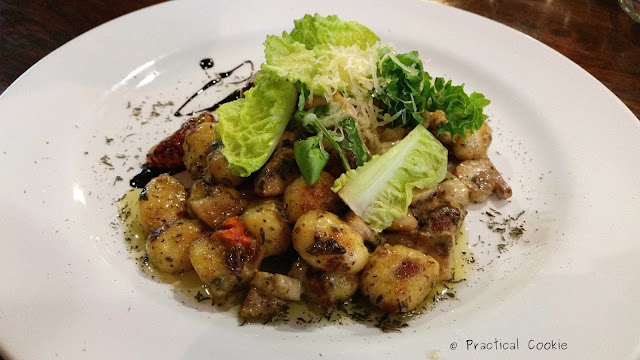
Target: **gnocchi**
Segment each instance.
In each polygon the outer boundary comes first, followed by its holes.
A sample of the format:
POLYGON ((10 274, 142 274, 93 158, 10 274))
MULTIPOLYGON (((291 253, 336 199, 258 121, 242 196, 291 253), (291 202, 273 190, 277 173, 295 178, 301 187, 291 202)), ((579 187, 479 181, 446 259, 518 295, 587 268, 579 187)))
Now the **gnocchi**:
POLYGON ((336 213, 340 213, 343 207, 342 200, 331 189, 335 179, 328 172, 322 172, 317 182, 313 186, 308 186, 302 177, 298 178, 286 188, 284 195, 285 211, 288 218, 291 222, 296 222, 299 217, 312 210, 321 210, 336 213))
POLYGON ((429 293, 438 278, 439 270, 439 263, 431 257, 420 252, 401 245, 390 245, 386 244, 374 250, 361 276, 361 290, 371 303, 387 312, 406 312, 416 309, 429 293))
POLYGON ((139 220, 142 228, 147 233, 162 226, 167 222, 185 217, 187 213, 187 199, 188 195, 183 185, 175 178, 167 174, 163 174, 153 179, 148 183, 140 194, 139 207, 139 220))
POLYGON ((146 245, 146 249, 149 259, 155 267, 164 272, 169 273, 179 273, 193 269, 189 256, 190 244, 202 237, 206 236, 204 227, 199 220, 187 219, 178 219, 167 223, 151 232, 147 238, 146 245))
POLYGON ((282 254, 288 250, 291 243, 292 236, 291 227, 288 223, 285 216, 282 203, 276 200, 264 200, 247 208, 242 214, 241 217, 246 226, 248 231, 256 238, 261 240, 265 257, 282 254))
POLYGON ((369 253, 361 237, 358 233, 332 213, 318 210, 312 210, 301 216, 296 223, 293 230, 293 245, 298 254, 313 267, 326 271, 342 273, 357 273, 364 267, 368 259, 369 253))

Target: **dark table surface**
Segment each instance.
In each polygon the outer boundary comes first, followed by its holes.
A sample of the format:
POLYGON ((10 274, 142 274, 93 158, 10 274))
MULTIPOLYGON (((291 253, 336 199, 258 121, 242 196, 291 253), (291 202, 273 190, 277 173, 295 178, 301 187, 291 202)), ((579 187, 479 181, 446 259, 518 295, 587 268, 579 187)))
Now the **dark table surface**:
MULTIPOLYGON (((539 40, 560 52, 585 69, 609 88, 640 118, 640 23, 635 22, 622 11, 616 0, 434 0, 439 2, 475 13, 508 25, 539 40)), ((81 1, 45 0, 0 0, 0 93, 41 58, 73 38, 109 20, 150 5, 161 2, 157 0, 85 0, 81 1)))

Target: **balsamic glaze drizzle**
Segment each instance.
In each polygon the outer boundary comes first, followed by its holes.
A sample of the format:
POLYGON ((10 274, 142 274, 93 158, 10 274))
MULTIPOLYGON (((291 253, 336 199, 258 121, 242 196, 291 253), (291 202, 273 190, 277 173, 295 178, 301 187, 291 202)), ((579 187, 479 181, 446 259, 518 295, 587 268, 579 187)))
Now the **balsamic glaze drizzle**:
POLYGON ((147 163, 143 163, 140 172, 131 179, 129 183, 131 187, 136 188, 143 188, 154 178, 158 176, 163 174, 168 173, 172 175, 182 171, 185 169, 171 169, 160 167, 156 167, 152 166, 147 163))
MULTIPOLYGON (((232 92, 228 96, 211 106, 198 111, 196 112, 205 111, 213 111, 220 107, 220 106, 224 104, 241 98, 244 92, 253 87, 253 82, 248 82, 245 86, 232 92)), ((189 114, 196 113, 193 112, 189 114)))
MULTIPOLYGON (((198 112, 207 111, 212 111, 224 104, 241 98, 244 92, 254 86, 251 80, 254 72, 254 65, 252 61, 247 60, 230 70, 225 72, 215 74, 216 78, 208 82, 194 94, 188 98, 173 115, 179 117, 184 115, 191 116, 198 112), (229 77, 237 70, 246 65, 249 65, 251 72, 249 76, 240 80, 229 83, 232 84, 238 84, 246 82, 243 87, 234 91, 218 102, 209 107, 191 112, 183 115, 181 111, 186 105, 210 87, 220 83, 224 79, 229 77)), ((136 188, 143 188, 154 178, 162 174, 168 173, 171 175, 181 172, 185 168, 172 169, 152 166, 147 163, 143 163, 140 172, 128 181, 131 187, 136 188)), ((212 58, 204 58, 199 63, 200 67, 204 70, 211 68, 215 65, 212 58)))
MULTIPOLYGON (((188 98, 178 109, 174 114, 174 116, 179 117, 184 115, 191 116, 198 112, 215 110, 222 104, 238 99, 246 89, 247 85, 241 89, 235 91, 219 102, 207 108, 193 111, 182 115, 181 110, 195 98, 211 87, 221 82, 220 81, 232 75, 232 73, 247 64, 251 67, 251 73, 248 77, 231 83, 232 84, 238 84, 247 81, 252 77, 254 69, 254 65, 252 61, 246 60, 234 68, 226 72, 218 73, 216 77, 208 82, 201 88, 188 98)), ((200 62, 201 66, 203 61, 208 59, 205 59, 200 62)), ((212 64, 213 60, 211 60, 212 64)))
POLYGON ((206 70, 211 68, 214 66, 214 62, 213 59, 209 58, 203 58, 199 63, 200 67, 204 70, 206 70))

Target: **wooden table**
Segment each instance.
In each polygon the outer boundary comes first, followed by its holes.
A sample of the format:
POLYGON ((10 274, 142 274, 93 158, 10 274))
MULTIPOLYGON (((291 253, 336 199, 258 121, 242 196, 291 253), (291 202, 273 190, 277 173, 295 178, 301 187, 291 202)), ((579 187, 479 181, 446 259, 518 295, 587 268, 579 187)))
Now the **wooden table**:
MULTIPOLYGON (((584 68, 609 88, 640 118, 640 23, 636 23, 622 11, 616 0, 435 0, 435 1, 479 14, 512 27, 537 39, 557 50, 584 68)), ((26 70, 40 59, 63 44, 86 31, 116 17, 159 2, 159 0, 85 0, 81 1, 43 0, 0 0, 0 93, 4 90, 26 70)))

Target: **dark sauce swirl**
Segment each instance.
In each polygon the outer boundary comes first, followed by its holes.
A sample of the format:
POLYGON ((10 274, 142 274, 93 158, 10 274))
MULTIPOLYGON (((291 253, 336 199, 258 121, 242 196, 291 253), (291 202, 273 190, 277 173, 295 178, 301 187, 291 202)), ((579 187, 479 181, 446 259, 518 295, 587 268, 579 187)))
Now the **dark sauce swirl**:
MULTIPOLYGON (((251 73, 248 77, 231 83, 232 84, 238 84, 249 81, 253 75, 254 65, 252 61, 247 60, 227 72, 217 73, 215 78, 209 81, 186 100, 173 115, 177 117, 184 116, 191 116, 199 112, 206 111, 213 111, 223 104, 237 99, 241 96, 248 84, 241 89, 235 91, 217 103, 207 108, 197 110, 184 114, 181 113, 182 109, 194 99, 209 88, 220 83, 224 79, 229 77, 237 70, 246 65, 250 66, 251 73)), ((202 61, 200 63, 202 67, 202 61)))
MULTIPOLYGON (((242 97, 244 92, 254 86, 251 81, 254 71, 254 65, 252 61, 246 60, 229 71, 217 73, 215 78, 211 80, 187 99, 178 109, 173 115, 177 117, 186 116, 192 116, 197 113, 205 111, 214 111, 222 105, 229 102, 236 100, 242 97), (209 88, 220 83, 224 79, 229 77, 235 72, 244 66, 249 66, 251 71, 248 77, 230 83, 237 84, 246 83, 243 87, 234 91, 218 102, 206 108, 182 114, 181 110, 194 99, 209 88)), ((154 178, 160 175, 167 173, 171 175, 181 172, 184 168, 173 169, 162 167, 153 166, 148 163, 142 164, 140 172, 128 181, 131 187, 138 188, 143 188, 154 178)), ((204 71, 215 66, 212 58, 204 58, 198 63, 204 71)))
POLYGON ((150 165, 147 163, 142 164, 140 172, 132 178, 129 182, 131 187, 136 188, 143 188, 154 178, 160 175, 167 173, 171 175, 175 174, 184 170, 185 169, 171 169, 160 167, 156 167, 150 165))
POLYGON ((212 68, 214 66, 214 62, 213 59, 209 58, 205 58, 200 61, 199 64, 202 69, 205 70, 212 68))

